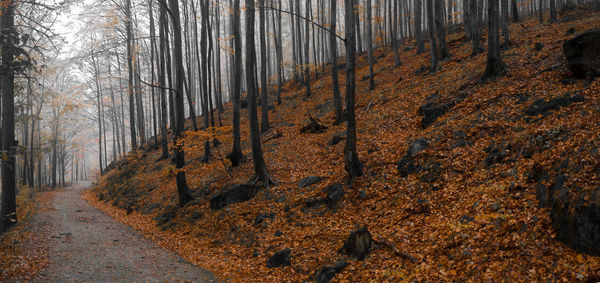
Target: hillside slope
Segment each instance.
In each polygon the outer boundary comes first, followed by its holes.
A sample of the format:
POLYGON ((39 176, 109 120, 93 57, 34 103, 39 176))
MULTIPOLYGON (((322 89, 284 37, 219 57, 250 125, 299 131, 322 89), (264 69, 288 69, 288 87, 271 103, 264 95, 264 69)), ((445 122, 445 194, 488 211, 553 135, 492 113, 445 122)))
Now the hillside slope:
MULTIPOLYGON (((278 185, 261 191, 251 200, 216 210, 209 209, 209 199, 225 188, 247 181, 252 176, 252 162, 229 171, 225 156, 230 150, 231 104, 223 117, 225 126, 218 135, 222 145, 213 151, 213 163, 201 164, 203 133, 189 133, 185 141, 188 180, 196 200, 182 209, 177 206, 173 167, 167 160, 158 161, 160 150, 132 153, 99 180, 87 199, 117 219, 134 227, 161 245, 175 251, 188 260, 232 281, 298 281, 313 279, 321 268, 344 259, 350 264, 334 278, 341 281, 466 280, 480 281, 497 277, 507 281, 585 280, 600 276, 600 258, 578 253, 558 240, 547 209, 539 205, 546 188, 578 188, 567 198, 574 200, 600 186, 600 163, 600 81, 571 80, 562 52, 562 43, 573 36, 568 30, 574 28, 575 34, 600 27, 600 14, 578 9, 560 17, 569 20, 552 25, 542 24, 531 18, 510 26, 511 48, 501 52, 508 71, 504 77, 484 84, 479 82, 485 67, 485 53, 471 57, 471 43, 465 43, 462 33, 449 34, 448 39, 452 57, 442 63, 438 73, 416 72, 420 67, 429 65, 429 54, 416 55, 411 42, 403 46, 401 67, 394 67, 393 52, 377 49, 376 90, 368 91, 366 58, 359 58, 357 74, 358 153, 365 166, 365 175, 356 180, 352 188, 345 186, 343 200, 322 205, 317 199, 325 197, 324 188, 335 183, 344 184, 343 142, 332 142, 336 136, 343 136, 345 125, 334 125, 333 106, 329 73, 313 81, 313 96, 305 100, 302 87, 291 82, 284 86, 283 103, 270 112, 271 130, 262 137, 267 165, 278 185), (376 247, 362 262, 337 253, 349 233, 359 227, 367 227, 376 239, 390 242, 399 250, 417 258, 417 263, 398 257, 387 247, 376 247), (285 248, 291 248, 291 267, 267 268, 267 258, 285 248), (308 122, 307 112, 316 116, 329 128, 321 134, 300 133, 300 128, 308 122), (324 177, 319 182, 302 188, 297 183, 308 176, 324 177), (564 99, 560 106, 542 108, 554 98, 564 99)), ((244 154, 249 157, 247 111, 242 112, 242 131, 244 154)), ((340 69, 340 84, 345 78, 340 69)))

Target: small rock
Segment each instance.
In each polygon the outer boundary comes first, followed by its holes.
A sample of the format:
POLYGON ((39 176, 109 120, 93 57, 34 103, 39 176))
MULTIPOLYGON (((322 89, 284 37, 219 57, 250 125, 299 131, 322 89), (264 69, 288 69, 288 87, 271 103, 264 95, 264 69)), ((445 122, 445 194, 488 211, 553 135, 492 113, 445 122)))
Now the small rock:
POLYGON ((341 272, 347 265, 348 267, 348 263, 344 261, 341 261, 332 266, 326 266, 321 269, 317 276, 316 281, 318 283, 329 283, 335 276, 335 274, 341 272))
POLYGON ((348 237, 340 251, 343 254, 356 257, 360 260, 364 260, 370 250, 372 246, 372 237, 369 231, 365 228, 362 228, 355 231, 351 232, 350 236, 348 237))
POLYGON ((541 51, 545 45, 543 43, 537 42, 534 44, 534 48, 537 50, 535 51, 541 51))
POLYGON ((298 188, 304 188, 314 184, 322 180, 323 180, 323 178, 318 176, 311 176, 303 179, 298 183, 298 188))
POLYGON ((335 205, 335 204, 343 199, 344 194, 343 185, 339 184, 340 183, 336 183, 329 186, 324 189, 326 196, 324 200, 326 204, 330 206, 330 207, 335 205))
POLYGON ((285 249, 280 251, 271 256, 267 261, 267 267, 270 268, 280 267, 285 266, 289 266, 291 263, 291 250, 288 248, 285 249))
POLYGON ((359 197, 361 200, 365 200, 367 199, 367 195, 365 191, 364 190, 360 190, 359 193, 359 197))
POLYGON ((214 210, 222 209, 223 208, 234 203, 244 202, 249 200, 253 198, 256 194, 259 188, 258 186, 251 184, 239 184, 227 189, 216 195, 210 199, 210 208, 214 210))

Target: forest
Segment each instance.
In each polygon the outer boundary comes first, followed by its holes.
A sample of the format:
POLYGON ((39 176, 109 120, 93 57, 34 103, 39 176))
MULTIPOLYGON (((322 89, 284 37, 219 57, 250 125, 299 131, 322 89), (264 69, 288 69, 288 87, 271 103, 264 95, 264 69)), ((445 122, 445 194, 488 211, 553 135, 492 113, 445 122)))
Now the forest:
POLYGON ((457 281, 600 282, 600 0, 15 0, 1 0, 0 5, 0 187, 0 281, 157 282, 422 282, 457 281))

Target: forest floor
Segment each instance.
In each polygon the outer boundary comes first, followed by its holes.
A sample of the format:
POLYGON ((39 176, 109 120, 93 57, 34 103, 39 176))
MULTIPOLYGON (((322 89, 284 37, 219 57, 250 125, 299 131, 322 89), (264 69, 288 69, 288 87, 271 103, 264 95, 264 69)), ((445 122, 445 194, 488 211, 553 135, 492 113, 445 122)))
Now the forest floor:
MULTIPOLYGON (((334 205, 321 205, 329 184, 346 184, 343 155, 345 125, 335 125, 329 68, 312 82, 312 97, 305 98, 303 86, 288 81, 282 94, 283 103, 269 111, 272 129, 262 137, 266 163, 277 185, 260 191, 253 199, 218 210, 210 209, 209 200, 225 188, 250 180, 253 174, 251 161, 231 169, 225 157, 231 148, 231 103, 227 103, 222 119, 225 126, 216 131, 221 145, 213 150, 213 160, 207 164, 201 162, 206 133, 189 131, 183 143, 186 154, 186 175, 195 200, 184 207, 178 207, 173 165, 167 160, 159 160, 160 149, 140 150, 118 161, 85 197, 89 202, 121 222, 131 226, 159 245, 212 272, 219 278, 235 281, 275 282, 313 280, 322 267, 344 260, 350 264, 334 278, 344 282, 452 281, 565 282, 592 280, 600 275, 600 258, 577 252, 558 240, 547 209, 540 207, 536 194, 540 172, 548 172, 550 180, 564 173, 564 185, 581 193, 600 187, 600 80, 577 80, 572 78, 562 52, 563 42, 585 31, 600 28, 600 13, 582 9, 560 13, 560 23, 540 24, 538 18, 527 18, 510 25, 511 47, 501 52, 507 71, 504 77, 484 83, 480 81, 485 68, 486 52, 471 57, 471 42, 465 41, 463 32, 450 33, 447 38, 452 57, 441 62, 441 71, 429 73, 429 51, 418 55, 411 40, 401 47, 402 66, 395 66, 393 52, 379 48, 376 53, 376 90, 368 91, 366 55, 358 59, 356 103, 358 154, 365 167, 365 174, 350 187, 344 185, 344 200, 334 205), (361 262, 338 253, 350 231, 366 226, 375 238, 386 241, 417 259, 413 262, 397 256, 388 247, 377 247, 361 262), (291 266, 267 268, 267 259, 284 248, 291 248, 291 266), (308 123, 308 112, 329 128, 317 133, 300 133, 301 128, 308 123), (536 106, 557 99, 575 99, 572 103, 547 109, 542 113, 531 113, 536 106), (299 186, 299 181, 310 176, 323 177, 309 186, 299 186), (416 141, 427 141, 413 155, 406 153, 416 141), (433 119, 419 110, 432 106, 435 110, 433 119)), ((244 155, 250 157, 247 112, 243 109, 241 130, 244 155)), ((344 68, 339 68, 340 83, 344 94, 344 68)))
POLYGON ((81 198, 81 191, 89 187, 90 183, 77 183, 62 190, 53 192, 53 196, 46 204, 46 208, 38 212, 22 229, 37 235, 33 246, 21 246, 28 253, 37 250, 40 257, 27 260, 27 264, 41 267, 29 273, 6 275, 3 279, 24 279, 39 282, 159 282, 211 282, 215 281, 211 273, 191 264, 180 257, 155 245, 130 227, 122 224, 98 210, 81 198))

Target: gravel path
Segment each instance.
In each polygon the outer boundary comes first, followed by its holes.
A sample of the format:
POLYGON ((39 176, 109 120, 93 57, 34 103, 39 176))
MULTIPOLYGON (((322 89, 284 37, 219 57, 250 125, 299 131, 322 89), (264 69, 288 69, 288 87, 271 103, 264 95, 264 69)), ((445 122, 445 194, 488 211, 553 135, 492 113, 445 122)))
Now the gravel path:
POLYGON ((48 225, 51 232, 49 259, 49 266, 36 281, 47 282, 214 282, 213 276, 207 271, 192 265, 178 256, 155 245, 131 228, 116 221, 93 207, 80 197, 81 190, 86 188, 90 185, 86 183, 78 183, 56 194, 53 201, 52 210, 38 214, 35 221, 41 225, 48 225))

